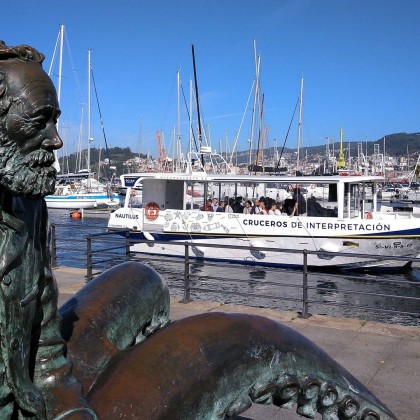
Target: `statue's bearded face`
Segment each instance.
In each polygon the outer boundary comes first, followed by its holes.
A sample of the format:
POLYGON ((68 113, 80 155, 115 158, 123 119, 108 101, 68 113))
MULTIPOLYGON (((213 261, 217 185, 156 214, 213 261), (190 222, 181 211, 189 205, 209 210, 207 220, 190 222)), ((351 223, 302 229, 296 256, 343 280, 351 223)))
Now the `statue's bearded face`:
POLYGON ((20 151, 16 144, 11 144, 5 147, 0 147, 0 188, 15 195, 36 198, 42 197, 55 192, 56 169, 52 165, 55 159, 54 153, 43 150, 35 151, 25 156, 20 151))
POLYGON ((55 161, 54 150, 62 147, 62 142, 56 130, 56 123, 60 112, 55 89, 50 79, 38 63, 26 62, 15 60, 10 62, 0 63, 0 68, 5 76, 2 82, 5 87, 4 104, 9 100, 7 113, 0 118, 0 188, 15 195, 37 198, 53 193, 55 188, 56 170, 52 165, 55 161))

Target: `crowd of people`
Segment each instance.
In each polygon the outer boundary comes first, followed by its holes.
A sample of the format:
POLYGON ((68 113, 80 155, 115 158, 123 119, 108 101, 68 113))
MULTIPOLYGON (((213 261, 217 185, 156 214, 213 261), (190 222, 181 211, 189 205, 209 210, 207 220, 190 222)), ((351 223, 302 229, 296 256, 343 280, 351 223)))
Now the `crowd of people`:
POLYGON ((209 198, 201 208, 202 211, 222 212, 233 213, 240 213, 254 215, 254 214, 265 215, 288 215, 290 216, 306 214, 306 201, 302 194, 297 189, 292 197, 280 202, 268 197, 253 198, 252 200, 246 199, 242 197, 230 198, 227 197, 219 202, 218 198, 209 198))

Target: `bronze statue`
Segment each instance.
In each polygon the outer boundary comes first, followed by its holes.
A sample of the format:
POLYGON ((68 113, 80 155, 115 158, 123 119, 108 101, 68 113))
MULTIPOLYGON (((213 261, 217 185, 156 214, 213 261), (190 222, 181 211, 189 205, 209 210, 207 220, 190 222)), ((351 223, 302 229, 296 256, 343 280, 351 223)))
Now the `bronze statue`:
POLYGON ((54 192, 56 172, 52 165, 54 161, 54 150, 63 146, 55 125, 60 112, 55 89, 50 79, 40 66, 45 56, 29 46, 8 47, 0 41, 0 248, 1 252, 0 269, 0 336, 1 348, 0 369, 2 373, 0 387, 0 417, 6 419, 18 416, 43 418, 66 417, 96 418, 81 396, 81 386, 71 374, 71 363, 65 356, 65 344, 60 334, 57 312, 57 287, 51 270, 47 210, 43 196, 54 192))
POLYGON ((309 340, 279 323, 257 316, 214 313, 191 317, 169 324, 169 291, 163 279, 152 268, 132 262, 119 265, 97 277, 77 293, 60 309, 61 321, 57 311, 57 289, 50 262, 48 215, 43 197, 53 192, 55 186, 54 151, 63 145, 54 125, 60 113, 54 86, 42 67, 43 55, 30 46, 9 47, 0 41, 0 377, 0 418, 79 419, 148 418, 210 419, 232 417, 246 410, 253 403, 270 403, 289 408, 295 405, 302 416, 314 417, 317 411, 325 418, 394 419, 394 415, 360 383, 309 340))

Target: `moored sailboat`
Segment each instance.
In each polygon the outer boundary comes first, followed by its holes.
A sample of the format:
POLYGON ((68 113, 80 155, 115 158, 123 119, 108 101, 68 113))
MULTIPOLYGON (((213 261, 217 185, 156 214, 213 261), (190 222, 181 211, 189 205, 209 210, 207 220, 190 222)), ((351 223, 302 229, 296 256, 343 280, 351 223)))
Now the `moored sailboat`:
MULTIPOLYGON (((91 61, 91 55, 89 49, 88 54, 88 128, 87 136, 88 138, 87 159, 87 169, 74 174, 59 175, 58 179, 65 184, 58 184, 54 194, 46 196, 45 200, 48 208, 57 209, 90 209, 98 207, 114 207, 119 206, 119 197, 110 186, 106 186, 94 179, 90 169, 90 144, 91 140, 90 125, 90 79, 92 74, 91 61)), ((61 73, 62 50, 62 41, 64 34, 64 28, 61 24, 59 36, 61 37, 60 58, 60 71, 61 73)), ((59 80, 61 84, 61 74, 59 80)))

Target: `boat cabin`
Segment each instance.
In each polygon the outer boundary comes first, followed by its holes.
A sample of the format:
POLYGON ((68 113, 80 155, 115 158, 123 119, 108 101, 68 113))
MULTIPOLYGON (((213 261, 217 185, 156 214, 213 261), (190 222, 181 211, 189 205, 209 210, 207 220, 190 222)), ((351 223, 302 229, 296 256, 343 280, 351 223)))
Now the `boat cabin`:
MULTIPOLYGON (((150 203, 157 205, 160 210, 181 210, 200 209, 205 203, 208 198, 217 198, 219 202, 239 197, 246 201, 253 198, 268 197, 280 203, 291 197, 296 189, 303 195, 307 204, 309 199, 313 199, 325 209, 334 209, 337 218, 369 218, 371 213, 377 210, 377 185, 384 182, 384 178, 380 176, 316 176, 306 177, 238 175, 216 174, 150 173, 140 174, 121 175, 122 186, 127 188, 125 207, 130 207, 130 189, 142 188, 143 193, 142 202, 143 207, 150 203)), ((306 215, 312 215, 306 209, 300 213, 306 215)))

